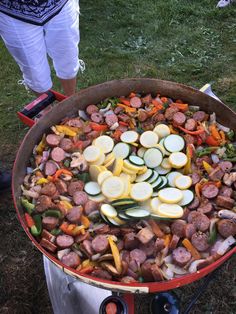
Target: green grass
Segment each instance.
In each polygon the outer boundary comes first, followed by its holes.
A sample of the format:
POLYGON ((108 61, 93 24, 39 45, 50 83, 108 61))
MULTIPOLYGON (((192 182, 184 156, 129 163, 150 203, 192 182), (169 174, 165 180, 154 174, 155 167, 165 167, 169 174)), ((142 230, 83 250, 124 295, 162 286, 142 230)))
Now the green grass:
MULTIPOLYGON (((86 71, 78 76, 78 89, 113 79, 131 77, 150 77, 174 81, 199 88, 208 82, 212 83, 213 91, 229 106, 236 109, 236 36, 236 4, 223 9, 216 9, 217 0, 213 1, 207 0, 196 1, 182 0, 129 0, 102 0, 98 1, 90 0, 81 0, 80 28, 81 32, 80 57, 86 64, 86 71)), ((17 148, 28 128, 19 121, 15 113, 35 97, 28 93, 16 82, 22 78, 20 72, 13 59, 8 53, 2 41, 0 41, 0 88, 1 92, 0 105, 0 163, 10 169, 14 160, 17 148)), ((232 259, 220 273, 219 279, 211 285, 206 298, 202 297, 193 313, 235 313, 235 291, 231 287, 235 279, 232 259), (220 297, 222 293, 222 303, 220 297)), ((186 303, 196 286, 192 285, 179 290, 186 303)), ((16 279, 12 286, 7 290, 10 304, 15 293, 14 289, 22 290, 16 279)), ((28 276, 24 284, 26 300, 29 293, 27 279, 32 277, 31 268, 24 263, 28 276)), ((4 210, 9 207, 14 212, 10 196, 2 206, 4 210)), ((30 255, 32 248, 28 243, 28 239, 21 237, 22 245, 28 245, 27 251, 30 255)), ((59 83, 53 71, 54 89, 60 91, 59 83)), ((20 228, 14 218, 8 229, 20 228)), ((10 245, 7 251, 15 253, 10 245)), ((6 210, 5 221, 10 217, 6 210)), ((37 260, 40 265, 40 253, 37 260)), ((12 264, 16 270, 18 265, 12 264)), ((16 306, 23 303, 15 302, 16 306)))

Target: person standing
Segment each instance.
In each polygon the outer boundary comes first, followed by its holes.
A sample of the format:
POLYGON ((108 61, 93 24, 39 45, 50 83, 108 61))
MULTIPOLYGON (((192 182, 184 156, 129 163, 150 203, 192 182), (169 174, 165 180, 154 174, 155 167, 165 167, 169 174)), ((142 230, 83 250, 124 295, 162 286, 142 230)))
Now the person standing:
POLYGON ((79 25, 79 7, 78 0, 29 0, 25 1, 19 0, 0 0, 0 34, 8 50, 18 64, 23 75, 23 84, 30 89, 38 96, 52 88, 52 84, 50 67, 48 61, 48 55, 52 60, 56 74, 60 81, 65 95, 69 96, 75 93, 76 89, 76 77, 79 70, 83 71, 84 67, 83 61, 79 59, 79 50, 78 45, 80 40, 79 25))

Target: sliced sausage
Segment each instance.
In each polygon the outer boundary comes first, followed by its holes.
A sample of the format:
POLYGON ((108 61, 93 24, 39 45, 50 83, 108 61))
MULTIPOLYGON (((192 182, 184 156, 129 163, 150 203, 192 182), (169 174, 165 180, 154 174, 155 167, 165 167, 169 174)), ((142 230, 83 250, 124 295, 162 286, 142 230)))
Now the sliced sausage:
POLYGON ((114 114, 110 114, 106 115, 105 120, 106 124, 110 127, 114 125, 114 124, 118 122, 118 118, 116 114, 112 113, 114 114))
POLYGON ((144 227, 146 228, 143 228, 138 232, 137 237, 140 242, 144 244, 146 244, 152 240, 154 236, 154 234, 148 227, 144 227))
POLYGON ((191 211, 188 216, 187 219, 188 223, 192 223, 193 221, 199 213, 195 210, 193 211, 191 211))
POLYGON ((84 209, 80 206, 74 206, 76 207, 72 207, 69 212, 66 216, 66 218, 70 221, 68 222, 75 223, 79 223, 80 221, 83 210, 84 209))
POLYGON ((196 143, 196 138, 193 136, 189 134, 186 134, 182 137, 184 137, 186 144, 187 145, 193 144, 194 146, 196 143))
POLYGON ((89 215, 91 212, 99 210, 100 206, 101 205, 97 202, 90 200, 88 200, 85 205, 84 207, 84 211, 85 215, 89 215))
POLYGON ((91 273, 91 277, 92 276, 103 279, 108 280, 112 280, 112 277, 110 273, 105 270, 104 270, 100 268, 96 268, 98 269, 94 269, 91 273))
POLYGON ((179 219, 175 220, 171 225, 171 230, 172 234, 174 234, 181 238, 185 236, 185 227, 187 223, 186 222, 186 221, 179 219))
POLYGON ((93 254, 94 256, 94 251, 92 246, 92 242, 91 241, 86 239, 86 240, 83 241, 80 245, 80 250, 84 253, 85 253, 86 256, 90 258, 93 254))
POLYGON ((174 114, 178 112, 180 110, 176 107, 170 107, 166 109, 165 114, 165 119, 170 120, 168 121, 173 120, 173 118, 174 114))
POLYGON ((117 116, 118 115, 125 110, 121 107, 117 106, 118 107, 114 108, 114 112, 117 116))
POLYGON ((138 120, 141 122, 143 122, 147 120, 149 116, 148 117, 148 112, 147 111, 143 109, 139 109, 138 112, 138 120))
POLYGON ((100 134, 100 132, 98 131, 92 131, 87 134, 87 139, 93 140, 99 136, 100 134))
POLYGON ((147 256, 145 252, 143 250, 139 249, 135 249, 130 252, 130 257, 131 259, 136 261, 138 265, 140 265, 146 260, 147 256))
POLYGON ((189 209, 192 210, 197 209, 199 207, 200 203, 199 199, 197 199, 199 198, 195 196, 193 200, 188 206, 189 209))
POLYGON ((152 123, 156 124, 156 123, 160 122, 165 121, 165 117, 164 114, 160 113, 156 113, 152 116, 151 120, 152 118, 152 123))
POLYGON ((155 248, 155 244, 154 240, 151 240, 149 243, 145 244, 140 243, 139 245, 139 249, 145 252, 146 256, 149 257, 153 255, 154 253, 155 248))
POLYGON ((44 172, 46 176, 51 176, 55 174, 57 170, 57 168, 56 164, 52 161, 48 161, 45 163, 44 172))
POLYGON ((80 234, 75 237, 75 241, 76 243, 80 243, 84 241, 85 240, 91 239, 90 238, 90 234, 87 230, 84 234, 80 234))
POLYGON ((120 230, 121 234, 124 235, 128 233, 130 233, 134 232, 134 228, 128 227, 121 227, 120 230))
POLYGON ((54 161, 56 162, 60 162, 64 160, 65 158, 65 152, 62 148, 58 147, 55 147, 51 152, 51 156, 54 161))
POLYGON ((184 207, 183 212, 183 214, 181 218, 184 220, 187 220, 188 216, 190 211, 188 207, 184 207))
POLYGON ((216 205, 223 208, 232 209, 234 205, 234 199, 233 199, 229 197, 219 195, 218 197, 217 195, 216 204, 216 205))
POLYGON ((105 253, 108 249, 109 247, 109 243, 106 235, 97 235, 92 241, 92 246, 93 250, 97 253, 101 253, 101 254, 105 253))
POLYGON ((92 121, 99 124, 103 123, 103 119, 104 121, 103 116, 101 113, 97 112, 94 113, 92 113, 91 117, 90 117, 92 121))
POLYGON ((56 242, 57 246, 61 248, 62 249, 68 248, 72 246, 74 243, 74 238, 72 236, 68 235, 58 235, 56 239, 56 242))
POLYGON ((152 264, 148 260, 144 262, 141 266, 141 274, 145 281, 145 282, 149 282, 154 281, 154 280, 152 272, 152 264))
POLYGON ((184 124, 186 120, 186 117, 184 113, 180 112, 176 112, 173 116, 173 121, 174 125, 180 125, 180 126, 184 124))
POLYGON ((51 147, 57 147, 59 145, 61 138, 59 135, 53 134, 48 134, 46 137, 46 143, 51 147))
POLYGON ((172 253, 173 262, 177 265, 181 267, 185 266, 191 259, 191 254, 186 248, 182 247, 177 247, 172 253))
POLYGON ((210 203, 208 199, 203 199, 200 204, 200 205, 197 210, 198 211, 201 213, 206 214, 210 213, 213 209, 213 207, 212 203, 210 203))
POLYGON ((196 121, 194 119, 190 118, 189 120, 188 118, 185 124, 185 129, 186 129, 190 131, 194 131, 196 129, 197 125, 196 121))
POLYGON ((65 194, 67 191, 67 185, 63 180, 59 179, 58 178, 55 182, 56 189, 57 189, 60 195, 63 194, 65 194))
POLYGON ((39 196, 38 201, 37 199, 36 211, 41 213, 42 212, 46 211, 45 210, 50 208, 53 207, 54 204, 49 196, 44 195, 40 195, 42 196, 39 196))
POLYGON ((123 250, 120 252, 120 256, 123 262, 124 261, 127 263, 131 262, 130 261, 130 252, 127 250, 123 250))
POLYGON ((229 161, 221 161, 219 164, 220 170, 221 168, 224 173, 229 172, 230 172, 231 168, 232 170, 233 164, 229 161))
POLYGON ((161 271, 159 267, 157 266, 159 265, 154 264, 151 266, 151 270, 154 281, 162 281, 164 279, 161 271))
POLYGON ((136 237, 135 233, 131 232, 130 233, 126 233, 124 236, 124 245, 125 249, 130 250, 134 249, 138 247, 139 243, 138 239, 136 237))
POLYGON ((229 187, 225 186, 223 186, 220 188, 219 195, 219 196, 223 196, 231 198, 233 195, 233 189, 229 187))
POLYGON ((82 191, 84 188, 84 182, 80 180, 76 181, 73 181, 69 184, 68 189, 68 193, 70 196, 74 196, 72 195, 77 191, 82 191))
POLYGON ((74 268, 78 267, 81 263, 80 257, 74 252, 71 252, 62 256, 61 261, 62 263, 69 267, 74 268))
POLYGON ((199 232, 197 232, 193 234, 191 238, 191 242, 193 245, 199 252, 205 251, 211 246, 208 243, 208 237, 205 233, 199 232))
POLYGON ((55 217, 53 217, 47 216, 49 217, 43 217, 42 221, 42 225, 46 230, 50 231, 56 228, 59 222, 59 219, 55 217))
POLYGON ((208 156, 202 156, 204 157, 200 157, 196 158, 196 159, 195 163, 198 168, 200 169, 204 169, 203 166, 203 161, 208 162, 206 163, 211 164, 212 162, 211 158, 208 156))
POLYGON ((193 118, 195 121, 199 121, 200 122, 204 121, 206 117, 206 113, 203 111, 198 111, 193 114, 193 118))
POLYGON ((83 127, 83 133, 86 135, 92 131, 92 129, 90 125, 89 124, 85 124, 83 127))
POLYGON ((218 231, 222 237, 226 238, 230 236, 235 236, 236 232, 236 223, 228 219, 222 219, 217 223, 217 227, 218 231))
POLYGON ((52 182, 48 182, 50 183, 47 183, 43 186, 41 190, 41 194, 43 194, 49 196, 53 196, 56 192, 57 190, 55 184, 52 182))
POLYGON ((129 269, 136 273, 136 271, 137 273, 139 269, 139 265, 136 260, 130 258, 130 263, 129 261, 128 267, 129 269))
POLYGON ((130 106, 134 108, 140 108, 142 106, 142 102, 140 98, 135 96, 136 97, 132 97, 130 100, 130 106))
POLYGON ((155 248, 154 246, 155 251, 155 255, 156 254, 162 250, 162 248, 163 250, 165 246, 164 241, 164 239, 158 238, 157 238, 155 242, 155 248))
POLYGON ((88 115, 93 115, 91 114, 95 113, 99 111, 99 109, 96 105, 92 104, 90 106, 89 104, 86 108, 86 111, 88 115))
POLYGON ((88 197, 87 193, 86 193, 82 191, 77 191, 75 192, 74 192, 73 196, 73 200, 76 205, 78 205, 85 206, 85 205, 88 201, 88 197))
POLYGON ((59 147, 63 149, 64 151, 69 152, 71 151, 73 147, 73 143, 71 139, 67 138, 62 138, 60 142, 59 147))
POLYGON ((193 217, 192 222, 193 226, 194 225, 196 229, 203 232, 207 231, 210 225, 210 220, 205 214, 198 212, 195 213, 197 214, 193 217))
POLYGON ((99 224, 99 225, 93 228, 94 232, 96 232, 98 234, 108 234, 110 230, 110 229, 109 225, 105 224, 99 224))
POLYGON ((174 234, 172 237, 171 242, 170 240, 170 245, 169 246, 170 250, 174 250, 177 246, 180 239, 180 237, 174 234))
POLYGON ((189 239, 191 239, 192 235, 196 232, 196 229, 194 225, 189 223, 187 225, 186 223, 185 230, 185 237, 189 239))
POLYGON ((57 249, 57 246, 48 240, 44 238, 43 237, 40 241, 40 245, 49 251, 54 253, 57 249))
POLYGON ((124 241, 123 240, 119 240, 117 244, 117 247, 119 251, 122 251, 124 248, 124 241))
POLYGON ((215 181, 219 181, 223 178, 224 174, 223 170, 218 166, 212 170, 209 175, 210 180, 215 181))
POLYGON ((72 127, 82 128, 84 124, 82 120, 78 117, 77 118, 73 118, 68 120, 65 124, 72 127))
POLYGON ((196 185, 199 181, 200 183, 201 177, 198 173, 195 172, 191 175, 192 183, 193 186, 196 185))
POLYGON ((216 185, 210 184, 205 184, 202 188, 202 194, 205 198, 210 199, 214 198, 218 195, 219 191, 218 187, 214 186, 216 185))

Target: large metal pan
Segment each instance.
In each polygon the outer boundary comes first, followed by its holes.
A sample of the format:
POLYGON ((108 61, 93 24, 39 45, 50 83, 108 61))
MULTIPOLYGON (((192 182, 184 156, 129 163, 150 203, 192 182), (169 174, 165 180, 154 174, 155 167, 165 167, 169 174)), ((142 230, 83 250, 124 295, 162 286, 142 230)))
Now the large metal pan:
POLYGON ((14 202, 19 220, 26 233, 35 246, 48 258, 66 273, 77 278, 83 282, 114 291, 145 293, 170 290, 190 283, 203 277, 218 267, 232 255, 236 252, 236 247, 232 249, 225 255, 212 264, 202 269, 196 273, 187 275, 180 278, 162 282, 122 284, 122 283, 95 278, 87 275, 81 275, 74 270, 65 266, 52 255, 45 250, 33 237, 30 233, 26 225, 23 213, 23 209, 20 204, 19 199, 21 192, 20 187, 26 172, 26 168, 34 146, 41 138, 44 132, 47 132, 50 126, 56 124, 68 115, 76 114, 79 109, 83 109, 88 105, 93 103, 95 104, 106 98, 116 96, 127 95, 132 91, 143 93, 151 93, 155 94, 159 93, 174 99, 181 99, 185 102, 195 105, 199 105, 203 110, 210 113, 215 111, 218 121, 236 131, 236 115, 232 110, 222 103, 199 91, 184 85, 172 82, 155 79, 139 78, 132 79, 116 80, 87 88, 59 103, 44 117, 35 125, 31 128, 25 137, 18 151, 13 170, 13 178, 12 189, 14 202))

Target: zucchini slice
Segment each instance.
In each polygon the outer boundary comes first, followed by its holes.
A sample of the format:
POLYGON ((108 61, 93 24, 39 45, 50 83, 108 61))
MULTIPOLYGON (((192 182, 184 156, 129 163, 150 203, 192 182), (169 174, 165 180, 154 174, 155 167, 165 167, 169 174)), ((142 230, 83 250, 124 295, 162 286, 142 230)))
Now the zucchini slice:
POLYGON ((101 193, 101 189, 98 183, 93 181, 89 181, 91 182, 87 182, 84 187, 84 191, 89 195, 92 196, 96 196, 100 194, 101 193))
POLYGON ((186 165, 186 164, 188 160, 187 156, 182 152, 173 152, 175 153, 171 153, 171 155, 169 157, 169 161, 171 164, 173 168, 177 168, 177 169, 181 168, 186 165))
POLYGON ((183 193, 183 197, 181 201, 178 204, 181 206, 186 206, 192 202, 194 198, 194 193, 190 190, 183 190, 182 193, 183 193))
POLYGON ((139 140, 142 146, 146 148, 150 148, 155 146, 158 142, 159 138, 157 134, 155 132, 151 131, 146 131, 142 133, 139 140))
POLYGON ((163 158, 163 160, 160 166, 165 169, 168 170, 172 168, 172 165, 170 163, 168 158, 166 157, 167 158, 163 158))
POLYGON ((169 186, 174 187, 176 187, 175 182, 175 180, 177 177, 183 175, 179 172, 175 171, 168 173, 166 177, 167 177, 169 186))
POLYGON ((89 168, 89 173, 90 177, 93 181, 97 181, 98 177, 99 174, 105 170, 106 170, 106 168, 102 166, 95 165, 91 165, 89 168))
POLYGON ((114 142, 112 138, 109 136, 105 135, 101 135, 94 140, 93 144, 98 147, 102 150, 102 152, 106 154, 111 152, 112 151, 114 146, 114 142))
POLYGON ((104 195, 102 193, 96 196, 89 196, 88 198, 93 201, 95 202, 99 202, 99 203, 104 201, 105 199, 104 195))
POLYGON ((137 152, 137 155, 141 158, 143 158, 144 154, 145 153, 147 149, 144 147, 140 147, 137 152))
POLYGON ((103 181, 109 177, 113 176, 112 172, 108 170, 104 170, 106 171, 103 171, 98 174, 97 181, 99 185, 102 185, 103 181))
POLYGON ((155 213, 156 215, 159 205, 163 203, 159 200, 159 199, 158 197, 154 197, 154 199, 153 197, 150 203, 151 207, 151 213, 155 213))
POLYGON ((144 164, 145 164, 143 159, 139 157, 134 155, 130 155, 128 159, 129 159, 130 163, 134 164, 132 165, 140 166, 144 166, 144 164))
POLYGON ((157 212, 158 215, 163 216, 170 218, 179 218, 183 216, 183 209, 180 205, 176 204, 171 204, 161 203, 163 204, 159 205, 157 212))
POLYGON ((156 170, 160 175, 164 175, 170 172, 171 170, 171 168, 165 169, 163 167, 159 166, 157 167, 155 167, 154 170, 156 170))
MULTIPOLYGON (((91 146, 86 147, 84 151, 83 150, 83 155, 84 157, 87 162, 92 162, 90 163, 98 161, 100 157, 102 154, 102 152, 100 148, 94 145, 89 145, 91 146)), ((105 158, 104 159, 105 161, 105 158)))
POLYGON ((101 189, 105 197, 110 198, 119 198, 124 192, 124 184, 122 179, 118 177, 114 176, 113 177, 109 177, 103 181, 101 189))
POLYGON ((101 151, 100 157, 95 161, 90 163, 90 165, 98 165, 99 166, 103 164, 105 160, 105 154, 102 152, 101 151))
POLYGON ((160 215, 152 213, 151 212, 150 218, 160 220, 170 220, 168 221, 175 220, 173 218, 169 218, 165 216, 160 215))
POLYGON ((107 220, 109 224, 113 225, 114 226, 120 226, 126 224, 126 221, 122 220, 118 217, 110 218, 112 217, 106 217, 107 220))
POLYGON ((151 184, 150 184, 146 182, 142 182, 138 183, 135 183, 131 188, 130 195, 134 200, 139 201, 144 201, 150 198, 153 192, 153 188, 152 188, 151 184))
POLYGON ((109 218, 113 218, 117 216, 117 212, 116 209, 109 204, 102 204, 100 211, 101 211, 104 216, 105 214, 106 219, 108 216, 109 218))
POLYGON ((111 205, 115 207, 118 206, 124 205, 135 204, 136 202, 131 198, 122 198, 124 199, 115 200, 111 202, 111 205))
POLYGON ((129 218, 124 212, 118 212, 118 216, 120 219, 125 221, 126 220, 130 220, 130 216, 129 218))
POLYGON ((170 135, 170 131, 169 127, 165 124, 158 124, 158 126, 157 124, 153 130, 159 137, 159 139, 161 139, 169 135, 170 135))
POLYGON ((113 171, 113 175, 115 176, 119 176, 122 170, 123 164, 123 159, 121 158, 116 158, 115 163, 114 161, 113 171))
POLYGON ((166 177, 164 176, 160 176, 162 180, 162 183, 159 187, 159 189, 163 189, 164 188, 168 185, 168 181, 166 177))
POLYGON ((142 166, 136 165, 131 163, 129 160, 125 159, 123 163, 124 163, 124 166, 125 168, 130 170, 134 172, 137 172, 142 169, 142 166))
POLYGON ((138 219, 147 218, 150 214, 151 213, 147 210, 137 207, 138 208, 127 209, 125 212, 125 214, 129 217, 138 219))
POLYGON ((132 131, 127 131, 121 134, 120 138, 122 142, 129 143, 133 143, 137 141, 139 137, 139 134, 135 131, 134 131, 130 130, 132 131))
POLYGON ((185 145, 185 141, 184 140, 181 136, 174 134, 169 134, 165 139, 163 143, 165 149, 168 151, 172 153, 175 152, 181 152, 185 145))
POLYGON ((158 166, 162 163, 163 157, 162 152, 157 148, 151 148, 147 150, 144 155, 144 159, 146 166, 150 168, 154 168, 158 166))
POLYGON ((151 184, 154 191, 158 191, 160 186, 164 183, 163 182, 162 176, 159 176, 156 181, 151 184))
POLYGON ((147 182, 151 184, 155 182, 157 179, 159 175, 154 169, 152 175, 150 179, 145 182, 147 182))
POLYGON ((171 204, 176 204, 180 202, 182 200, 183 196, 183 192, 180 190, 179 189, 170 187, 171 188, 165 188, 159 191, 158 196, 161 202, 171 204))
POLYGON ((149 180, 152 176, 153 174, 153 170, 149 169, 145 172, 146 173, 137 176, 135 181, 137 182, 141 182, 149 180))
POLYGON ((113 151, 114 154, 116 158, 120 158, 124 159, 128 157, 129 156, 131 152, 131 148, 130 148, 129 144, 125 143, 120 143, 122 142, 118 143, 114 146, 113 151))
POLYGON ((190 177, 186 175, 180 175, 182 176, 177 176, 175 179, 174 184, 175 182, 176 187, 182 190, 184 190, 188 188, 192 185, 192 181, 191 177, 190 177))

